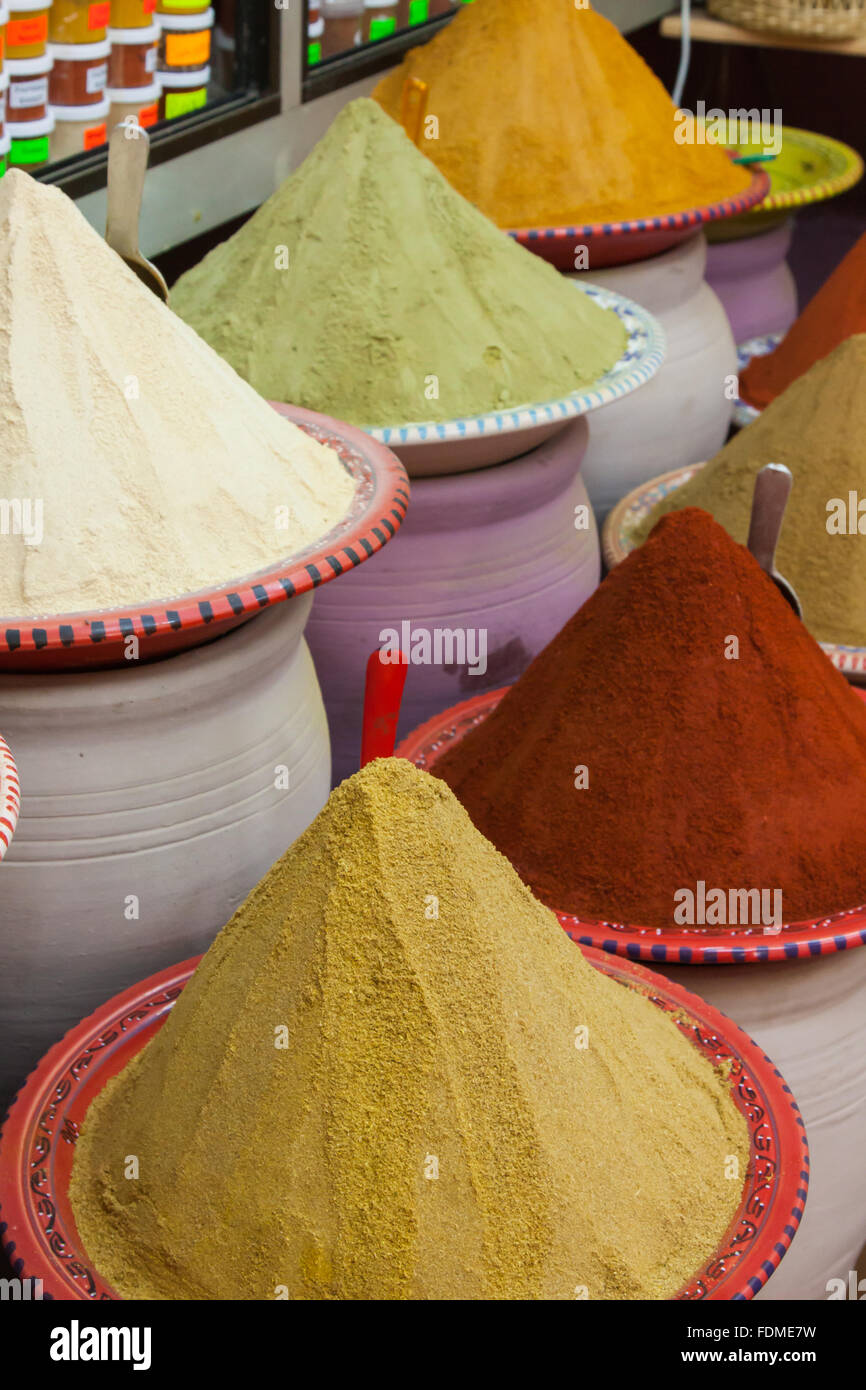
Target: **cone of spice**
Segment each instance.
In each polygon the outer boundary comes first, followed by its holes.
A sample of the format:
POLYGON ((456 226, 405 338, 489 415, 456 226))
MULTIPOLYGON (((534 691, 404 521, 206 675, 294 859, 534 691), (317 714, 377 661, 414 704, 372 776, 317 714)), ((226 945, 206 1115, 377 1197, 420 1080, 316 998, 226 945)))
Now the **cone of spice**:
POLYGON ((444 785, 401 760, 377 760, 336 790, 315 822, 264 878, 215 941, 158 1034, 90 1106, 76 1148, 70 1193, 75 1220, 91 1261, 125 1298, 218 1299, 573 1299, 580 1285, 594 1298, 669 1298, 710 1257, 734 1215, 743 1186, 727 1177, 734 1156, 743 1175, 749 1158, 746 1127, 722 1079, 653 1002, 596 972, 476 828, 444 785), (139 1160, 134 1180, 125 1168, 131 1153, 139 1160), (586 1029, 587 1047, 576 1046, 576 1029, 586 1029))
POLYGON ((511 860, 520 875, 546 904, 584 918, 671 929, 689 891, 700 897, 700 889, 770 893, 786 922, 809 920, 866 903, 866 707, 810 636, 755 560, 706 513, 691 507, 663 518, 643 547, 628 556, 536 659, 491 715, 450 750, 434 768, 460 798, 478 828, 511 860))
POLYGON ((644 539, 660 516, 683 507, 698 506, 712 513, 737 541, 747 541, 756 473, 770 460, 787 465, 795 478, 777 552, 778 569, 794 584, 802 603, 805 624, 819 642, 866 647, 866 333, 848 338, 783 392, 754 422, 734 436, 689 482, 667 495, 637 529, 636 539, 644 539))
POLYGON ((410 50, 403 63, 380 80, 372 95, 399 122, 406 78, 418 78, 429 86, 428 119, 436 117, 435 136, 420 139, 420 146, 459 191, 502 228, 519 228, 634 219, 687 210, 744 192, 750 181, 750 170, 734 165, 719 145, 681 141, 685 127, 663 85, 610 21, 571 0, 475 0, 425 46, 410 50))
POLYGON ((595 381, 622 356, 626 333, 617 315, 591 301, 550 267, 506 237, 458 194, 376 103, 362 98, 347 105, 304 163, 234 236, 220 245, 175 284, 172 306, 267 399, 296 403, 363 426, 395 425, 428 420, 444 421, 560 398, 595 381))
POLYGON ((764 409, 813 365, 832 351, 850 335, 866 333, 866 233, 864 233, 803 311, 773 352, 753 358, 740 377, 740 394, 749 404, 764 409))

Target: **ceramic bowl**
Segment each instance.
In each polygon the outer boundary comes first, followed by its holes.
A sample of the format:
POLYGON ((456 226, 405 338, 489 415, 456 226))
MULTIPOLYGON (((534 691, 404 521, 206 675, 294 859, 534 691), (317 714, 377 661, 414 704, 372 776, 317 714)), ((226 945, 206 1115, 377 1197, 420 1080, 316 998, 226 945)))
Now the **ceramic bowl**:
POLYGON ((527 249, 564 271, 575 271, 575 247, 587 247, 590 270, 640 260, 656 255, 692 235, 697 228, 742 214, 763 201, 770 188, 770 177, 760 166, 753 166, 750 186, 741 194, 682 212, 621 222, 597 223, 563 227, 539 227, 509 230, 509 234, 527 249))
POLYGON ((8 744, 0 736, 0 860, 3 859, 10 846, 17 822, 20 803, 20 787, 16 765, 8 744))
MULTIPOLYGON (((0 1228, 4 1248, 18 1278, 41 1278, 44 1298, 95 1301, 120 1297, 92 1265, 77 1233, 67 1194, 76 1141, 89 1105, 109 1079, 130 1061, 162 1025, 198 962, 194 958, 149 979, 117 996, 69 1033, 46 1054, 20 1092, 7 1117, 0 1142, 0 1228)), ((746 1119, 750 1137, 750 1158, 738 1210, 717 1249, 675 1297, 681 1299, 750 1300, 768 1280, 791 1244, 803 1214, 808 1187, 809 1159, 805 1128, 797 1104, 779 1072, 756 1044, 732 1022, 689 991, 636 964, 587 949, 589 963, 623 986, 640 992, 671 1016, 688 1041, 715 1065, 727 1068, 731 1099, 746 1119)))
POLYGON ((587 389, 575 391, 562 398, 445 422, 416 423, 390 427, 368 427, 367 433, 395 452, 413 478, 473 471, 510 460, 527 453, 563 429, 571 420, 625 397, 656 375, 664 360, 666 345, 663 329, 649 312, 617 292, 581 282, 572 289, 586 295, 601 307, 615 312, 628 334, 626 348, 620 360, 587 389))
POLYGON ((14 617, 0 618, 0 671, 50 671, 126 665, 125 648, 131 635, 138 639, 140 661, 176 653, 211 640, 244 622, 268 606, 310 591, 348 572, 381 549, 398 530, 408 506, 408 480, 401 462, 388 450, 360 430, 310 411, 276 404, 272 407, 320 442, 333 448, 357 486, 350 510, 330 532, 309 547, 253 574, 194 593, 130 607, 23 619, 14 617))

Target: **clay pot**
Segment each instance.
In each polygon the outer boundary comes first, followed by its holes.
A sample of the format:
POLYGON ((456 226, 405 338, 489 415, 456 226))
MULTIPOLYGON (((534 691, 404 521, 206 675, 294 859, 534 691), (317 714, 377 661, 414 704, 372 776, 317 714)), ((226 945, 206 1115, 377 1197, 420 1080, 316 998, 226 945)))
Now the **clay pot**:
POLYGON ((367 657, 382 644, 381 632, 409 620, 413 634, 422 629, 485 629, 487 636, 487 662, 485 674, 472 675, 465 664, 411 665, 402 705, 401 736, 449 705, 513 681, 597 587, 600 573, 599 533, 590 513, 588 529, 575 530, 575 508, 589 504, 579 469, 588 434, 582 417, 548 443, 517 460, 475 472, 413 480, 411 505, 400 531, 374 562, 355 572, 352 584, 328 586, 317 593, 307 636, 316 664, 331 729, 335 783, 357 770, 361 736, 361 706, 367 657))
POLYGON ((785 334, 799 313, 796 284, 786 260, 792 239, 793 219, 788 217, 781 225, 755 236, 711 244, 708 248, 706 278, 724 305, 735 340, 739 344, 753 338, 776 333, 785 334))
POLYGON ((702 232, 668 251, 645 261, 599 270, 589 270, 573 277, 602 285, 632 298, 656 316, 667 336, 667 354, 658 374, 638 391, 591 414, 589 444, 581 471, 599 524, 618 500, 635 487, 662 472, 712 457, 726 440, 735 402, 725 394, 725 377, 737 378, 737 360, 734 340, 723 307, 704 279, 707 247, 702 232))
POLYGON ((734 1019, 758 1042, 779 1069, 796 1097, 804 1119, 811 1152, 809 1193, 804 1218, 793 1244, 770 1282, 757 1297, 768 1299, 827 1299, 829 1279, 847 1280, 866 1237, 866 1168, 860 1158, 866 1147, 866 1013, 862 1004, 866 987, 866 948, 860 947, 804 960, 777 963, 716 966, 674 966, 654 962, 655 969, 695 992, 734 1019))
POLYGON ((4 1022, 0 1072, 0 1098, 8 1098, 52 1041, 109 996, 160 968, 204 950, 256 882, 319 812, 329 793, 330 765, 327 723, 312 660, 302 636, 313 600, 307 594, 278 606, 207 646, 143 666, 72 674, 0 675, 4 733, 15 750, 24 795, 16 837, 2 866, 0 1014, 4 1022))

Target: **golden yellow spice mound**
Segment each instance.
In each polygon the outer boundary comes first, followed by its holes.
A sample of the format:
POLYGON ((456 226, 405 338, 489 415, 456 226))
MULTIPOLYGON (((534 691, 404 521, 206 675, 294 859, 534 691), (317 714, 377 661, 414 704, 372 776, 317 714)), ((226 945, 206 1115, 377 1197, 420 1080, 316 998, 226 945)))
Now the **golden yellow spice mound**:
POLYGON ((78 1144, 71 1188, 74 1216, 91 1260, 127 1298, 330 1299, 571 1299, 582 1285, 593 1299, 671 1296, 712 1253, 737 1209, 748 1158, 747 1130, 720 1077, 653 1003, 597 972, 471 822, 446 785, 400 760, 377 761, 338 788, 316 821, 267 874, 215 941, 160 1032, 92 1104, 78 1144))
POLYGON ((627 220, 683 211, 741 193, 750 183, 750 173, 713 144, 677 143, 676 109, 660 81, 612 23, 589 8, 577 8, 573 0, 473 0, 430 43, 410 51, 401 65, 381 79, 372 96, 399 122, 406 78, 422 79, 429 87, 428 114, 439 121, 435 139, 422 134, 419 144, 457 190, 502 228, 627 220))

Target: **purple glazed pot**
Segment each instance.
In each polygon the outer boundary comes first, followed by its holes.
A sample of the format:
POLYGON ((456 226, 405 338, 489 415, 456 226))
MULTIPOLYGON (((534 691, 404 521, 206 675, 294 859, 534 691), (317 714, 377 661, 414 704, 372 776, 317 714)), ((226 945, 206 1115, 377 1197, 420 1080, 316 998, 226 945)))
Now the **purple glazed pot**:
POLYGON ((576 508, 590 506, 579 470, 587 442, 587 422, 581 417, 552 440, 519 459, 475 472, 413 481, 410 508, 401 530, 374 562, 356 571, 351 583, 318 590, 305 636, 313 655, 330 725, 335 784, 358 769, 365 669, 368 654, 383 645, 382 631, 393 628, 401 638, 406 621, 416 642, 420 629, 486 632, 486 670, 471 674, 467 660, 443 644, 438 663, 410 665, 403 702, 399 737, 447 706, 515 680, 596 588, 601 574, 598 529, 590 510, 588 529, 575 529, 576 508))
POLYGON ((582 472, 599 525, 621 497, 660 473, 712 457, 726 441, 735 401, 724 393, 725 378, 737 376, 736 346, 723 307, 705 279, 706 241, 702 232, 673 249, 648 260, 599 271, 591 267, 583 274, 587 280, 628 296, 653 314, 666 332, 667 356, 656 376, 632 395, 593 412, 590 422, 590 440, 582 472))
POLYGON ((708 248, 706 279, 724 304, 736 343, 773 333, 785 334, 797 316, 798 308, 795 280, 786 260, 792 239, 793 219, 789 217, 781 225, 755 236, 710 244, 708 248))

